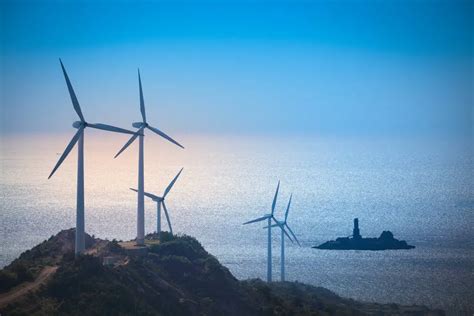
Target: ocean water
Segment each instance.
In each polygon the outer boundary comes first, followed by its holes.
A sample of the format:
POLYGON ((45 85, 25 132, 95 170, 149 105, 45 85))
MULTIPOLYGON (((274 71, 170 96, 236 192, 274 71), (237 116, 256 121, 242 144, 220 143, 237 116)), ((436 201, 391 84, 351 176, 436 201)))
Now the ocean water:
MULTIPOLYGON (((262 224, 241 225, 246 221, 269 212, 277 181, 282 180, 276 215, 281 218, 291 192, 293 200, 288 222, 301 242, 302 248, 287 241, 286 256, 287 280, 295 280, 328 288, 343 296, 361 300, 385 303, 420 304, 447 310, 451 314, 463 313, 471 315, 474 311, 474 195, 472 149, 470 143, 421 139, 217 136, 213 135, 181 135, 176 137, 187 149, 181 150, 153 135, 147 135, 145 145, 145 189, 159 195, 182 166, 184 171, 167 198, 167 204, 175 232, 194 236, 240 279, 266 277, 266 233, 262 224), (396 237, 416 246, 413 250, 372 252, 368 251, 337 251, 317 250, 310 247, 330 239, 351 234, 352 219, 359 217, 362 236, 377 236, 384 230, 391 230, 396 237)), ((2 137, 0 151, 1 174, 0 183, 0 267, 8 264, 22 252, 63 229, 73 227, 75 222, 76 166, 76 149, 51 179, 46 179, 72 134, 62 135, 30 135, 2 137)), ((112 158, 127 139, 126 135, 113 135, 88 130, 85 139, 86 231, 100 238, 133 239, 136 231, 136 194, 128 189, 137 185, 137 144, 133 145, 117 159, 112 158)), ((273 278, 279 280, 279 255, 280 233, 274 229, 273 240, 273 278)), ((156 206, 152 201, 146 200, 146 232, 153 232, 156 224, 156 206)))

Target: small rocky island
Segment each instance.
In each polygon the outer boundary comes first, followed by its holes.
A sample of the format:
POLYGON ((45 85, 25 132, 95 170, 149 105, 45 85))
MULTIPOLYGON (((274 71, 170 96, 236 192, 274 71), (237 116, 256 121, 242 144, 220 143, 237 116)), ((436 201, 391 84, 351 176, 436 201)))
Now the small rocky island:
POLYGON ((312 248, 334 250, 381 250, 412 249, 416 246, 408 245, 406 241, 401 241, 394 238, 392 232, 388 231, 383 231, 381 235, 377 238, 363 238, 360 234, 358 222, 358 218, 355 218, 353 232, 352 236, 346 237, 340 237, 335 240, 328 241, 318 246, 312 248))

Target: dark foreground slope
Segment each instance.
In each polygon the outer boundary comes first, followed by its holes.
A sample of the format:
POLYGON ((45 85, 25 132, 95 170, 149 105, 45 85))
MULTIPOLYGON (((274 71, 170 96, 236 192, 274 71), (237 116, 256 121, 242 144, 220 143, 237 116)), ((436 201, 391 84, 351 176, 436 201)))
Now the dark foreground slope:
MULTIPOLYGON (((116 242, 87 237, 88 253, 76 259, 73 254, 74 230, 63 231, 24 254, 0 272, 0 315, 288 315, 395 315, 399 314, 420 315, 436 315, 443 314, 423 307, 406 307, 393 304, 387 305, 364 303, 342 298, 328 290, 299 283, 288 282, 267 284, 259 280, 239 281, 192 237, 184 236, 178 238, 165 233, 161 244, 149 240, 148 253, 140 255, 131 254, 116 242)), ((147 236, 151 239, 157 236, 147 236)))

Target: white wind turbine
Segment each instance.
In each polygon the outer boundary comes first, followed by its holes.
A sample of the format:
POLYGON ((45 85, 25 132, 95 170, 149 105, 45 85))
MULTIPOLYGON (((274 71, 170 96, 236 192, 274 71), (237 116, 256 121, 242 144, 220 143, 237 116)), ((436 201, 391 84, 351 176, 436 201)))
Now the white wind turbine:
POLYGON ((75 253, 76 255, 82 252, 85 248, 85 242, 84 199, 84 154, 83 150, 84 146, 84 131, 86 127, 89 127, 107 131, 131 134, 135 134, 135 132, 109 125, 99 123, 97 124, 93 124, 86 122, 83 115, 77 98, 61 59, 60 61, 61 67, 65 78, 73 106, 80 120, 73 123, 73 127, 78 130, 69 143, 49 176, 48 179, 54 174, 76 144, 78 142, 77 185, 77 194, 76 217, 75 253))
POLYGON ((277 187, 274 197, 270 214, 267 214, 259 218, 243 223, 244 225, 261 221, 266 220, 267 220, 268 239, 267 242, 267 281, 270 282, 272 281, 272 265, 271 258, 272 260, 271 237, 271 230, 272 226, 271 223, 272 219, 276 221, 276 220, 273 214, 274 214, 275 207, 280 184, 279 180, 277 187))
POLYGON ((133 127, 138 128, 137 134, 133 135, 114 157, 115 158, 119 156, 138 136, 139 138, 139 147, 138 170, 137 218, 137 232, 136 243, 139 245, 144 245, 145 228, 144 217, 144 141, 144 129, 146 128, 159 135, 171 142, 184 149, 183 146, 158 129, 149 125, 147 122, 141 81, 140 72, 138 69, 140 104, 140 109, 142 117, 142 122, 136 122, 132 124, 133 127))
POLYGON ((286 211, 284 221, 280 221, 276 220, 276 224, 270 226, 273 227, 280 227, 281 231, 281 281, 285 281, 285 234, 293 243, 293 239, 288 234, 285 229, 285 227, 288 229, 291 234, 298 244, 299 246, 300 244, 296 236, 288 225, 287 222, 288 215, 291 203, 292 198, 291 194, 290 197, 286 211))
MULTIPOLYGON (((158 196, 155 195, 150 193, 144 192, 144 195, 150 198, 154 201, 157 202, 157 227, 156 232, 160 237, 161 229, 161 206, 163 207, 169 228, 171 234, 173 234, 172 228, 168 212, 165 203, 165 199, 167 195, 168 194, 184 168, 182 168, 165 190, 162 197, 158 196)), ((138 192, 138 190, 131 188, 130 189, 136 192, 138 192)))

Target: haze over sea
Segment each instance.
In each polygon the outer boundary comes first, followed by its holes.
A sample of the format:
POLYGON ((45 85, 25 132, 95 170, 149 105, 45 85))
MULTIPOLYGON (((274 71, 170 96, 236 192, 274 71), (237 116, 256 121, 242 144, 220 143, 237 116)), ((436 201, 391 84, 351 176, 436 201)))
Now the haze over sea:
MULTIPOLYGON (((279 137, 275 136, 173 135, 186 146, 185 152, 149 133, 145 146, 145 189, 159 195, 182 166, 185 170, 168 197, 167 203, 175 232, 194 236, 238 278, 266 278, 266 235, 260 224, 242 226, 242 222, 269 212, 277 181, 282 180, 276 215, 281 218, 290 194, 294 193, 289 222, 302 244, 301 248, 287 242, 287 279, 325 287, 343 296, 369 301, 409 304, 422 304, 451 311, 474 312, 474 281, 473 182, 472 144, 468 141, 380 138, 367 138, 299 136, 279 137), (416 246, 413 250, 385 251, 331 251, 317 250, 310 247, 330 239, 351 235, 353 217, 359 217, 362 236, 377 236, 384 230, 391 230, 396 237, 416 246)), ((0 149, 1 177, 0 265, 5 266, 21 253, 61 230, 75 226, 76 148, 51 180, 46 178, 72 135, 68 134, 43 135, 2 136, 0 149)), ((116 159, 112 158, 128 137, 88 130, 85 137, 86 231, 100 238, 129 240, 136 236, 136 194, 128 189, 137 185, 137 143, 116 159)), ((153 232, 156 226, 156 206, 151 200, 146 200, 146 232, 153 232)), ((273 230, 273 263, 274 279, 279 280, 279 231, 273 230)))

